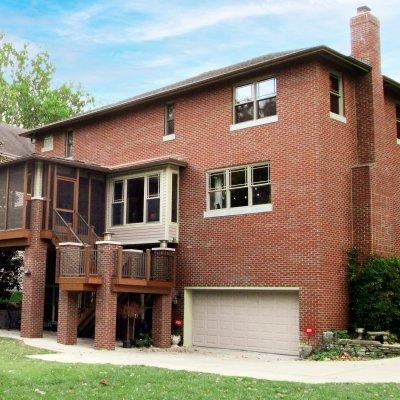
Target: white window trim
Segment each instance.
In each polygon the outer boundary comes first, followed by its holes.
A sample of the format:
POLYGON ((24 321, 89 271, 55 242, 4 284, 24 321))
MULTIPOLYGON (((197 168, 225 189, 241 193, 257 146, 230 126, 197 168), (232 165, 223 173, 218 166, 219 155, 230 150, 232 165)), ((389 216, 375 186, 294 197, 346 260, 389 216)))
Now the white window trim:
POLYGON ((273 208, 272 202, 268 204, 257 205, 240 207, 210 210, 204 212, 204 218, 208 218, 225 216, 229 216, 249 214, 259 213, 266 212, 272 212, 273 208))
POLYGON ((107 206, 109 212, 109 219, 108 223, 110 229, 127 227, 132 226, 158 226, 163 225, 162 193, 163 193, 163 170, 157 170, 153 171, 148 171, 148 172, 122 176, 113 178, 110 182, 110 200, 107 206), (129 223, 127 221, 127 217, 126 213, 127 209, 127 183, 129 179, 144 178, 144 205, 143 222, 129 223), (149 199, 148 195, 148 178, 155 175, 159 176, 159 197, 151 197, 150 199, 159 198, 160 200, 159 221, 149 222, 147 220, 147 200, 149 199), (123 181, 123 199, 122 201, 124 210, 123 211, 123 223, 118 225, 112 225, 112 205, 114 202, 114 183, 118 181, 123 181))
POLYGON ((233 109, 232 118, 233 122, 230 126, 230 131, 234 131, 240 129, 261 125, 278 121, 277 112, 275 115, 262 118, 256 118, 258 112, 257 105, 258 100, 257 87, 257 83, 271 79, 275 79, 275 95, 271 96, 263 97, 262 99, 270 98, 275 97, 277 100, 277 80, 276 76, 267 76, 254 79, 240 82, 233 87, 233 92, 232 111, 233 109), (236 96, 236 89, 243 86, 252 84, 253 101, 254 105, 254 111, 253 120, 236 123, 235 120, 236 96))
MULTIPOLYGON (((247 172, 247 183, 249 204, 253 204, 253 193, 252 188, 256 186, 262 186, 266 184, 252 184, 252 168, 268 164, 270 169, 270 163, 267 161, 259 163, 243 165, 208 171, 206 175, 206 210, 204 213, 204 218, 222 216, 256 213, 265 212, 272 212, 272 201, 271 203, 256 205, 250 205, 239 207, 231 207, 231 196, 230 177, 231 171, 246 168, 247 172), (219 172, 225 174, 226 205, 226 208, 218 209, 210 209, 210 188, 209 190, 210 175, 219 172)), ((272 196, 272 184, 270 176, 269 177, 269 184, 271 187, 271 198, 272 196)), ((271 175, 271 173, 269 169, 269 175, 271 175)))
POLYGON ((43 147, 41 148, 41 152, 52 151, 54 148, 54 139, 52 134, 48 135, 45 135, 43 138, 43 147), (45 139, 46 137, 51 138, 51 144, 46 146, 45 145, 45 139))
POLYGON ((273 115, 275 116, 271 116, 254 120, 242 122, 240 123, 230 125, 230 132, 234 131, 241 130, 246 128, 259 126, 267 124, 274 123, 278 121, 278 115, 273 115))
MULTIPOLYGON (((339 88, 339 114, 333 113, 335 112, 330 111, 330 117, 333 119, 346 123, 347 121, 344 110, 344 94, 343 79, 343 75, 340 73, 336 71, 330 71, 329 75, 333 75, 337 77, 338 78, 339 88)), ((329 95, 331 95, 332 91, 330 89, 329 91, 329 95)))
POLYGON ((345 124, 347 123, 347 118, 345 116, 334 113, 330 111, 329 116, 330 118, 345 124))
POLYGON ((174 140, 175 138, 175 132, 174 134, 170 134, 166 135, 163 136, 163 140, 164 142, 174 140))

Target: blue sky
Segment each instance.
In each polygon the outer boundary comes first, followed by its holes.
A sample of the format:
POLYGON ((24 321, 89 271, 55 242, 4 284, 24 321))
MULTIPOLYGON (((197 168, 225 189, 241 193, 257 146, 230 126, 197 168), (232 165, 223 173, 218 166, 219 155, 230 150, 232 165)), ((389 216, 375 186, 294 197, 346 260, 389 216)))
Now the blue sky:
POLYGON ((205 71, 271 52, 325 44, 346 54, 350 54, 349 18, 354 15, 357 6, 368 4, 381 21, 383 72, 400 81, 400 47, 398 39, 400 35, 400 0, 336 0, 276 0, 240 1, 215 0, 191 1, 171 0, 55 1, 20 1, 0 0, 0 32, 5 33, 7 39, 19 46, 28 41, 31 54, 41 50, 47 50, 56 67, 56 82, 80 82, 86 90, 95 96, 97 106, 115 102, 205 71))

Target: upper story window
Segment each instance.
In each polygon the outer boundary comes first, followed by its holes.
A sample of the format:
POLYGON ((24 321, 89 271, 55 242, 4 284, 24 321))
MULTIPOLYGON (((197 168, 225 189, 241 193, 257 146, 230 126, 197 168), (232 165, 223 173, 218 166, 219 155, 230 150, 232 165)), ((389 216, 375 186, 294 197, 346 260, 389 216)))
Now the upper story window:
POLYGON ((127 224, 156 222, 160 221, 160 174, 150 174, 152 175, 134 177, 123 180, 116 180, 113 184, 113 192, 111 214, 111 224, 114 226, 127 224))
POLYGON ((276 77, 264 80, 256 81, 245 85, 239 86, 234 89, 234 123, 236 124, 274 116, 276 115, 276 77))
POLYGON ((230 168, 225 169, 208 173, 207 178, 207 207, 208 217, 214 214, 223 215, 233 214, 237 212, 215 213, 215 211, 222 210, 236 210, 245 212, 261 211, 256 206, 271 205, 271 194, 270 163, 259 164, 230 168), (254 207, 253 211, 250 209, 254 207))
POLYGON ((400 144, 400 104, 399 104, 397 105, 396 106, 396 116, 397 134, 397 140, 400 144))
POLYGON ((174 104, 172 103, 167 103, 165 107, 165 130, 164 134, 167 135, 171 135, 175 134, 174 114, 174 104))
POLYGON ((42 151, 48 151, 53 150, 53 135, 51 134, 47 135, 46 134, 43 138, 43 142, 42 151))
POLYGON ((344 116, 344 105, 343 84, 343 80, 342 76, 336 73, 330 73, 330 109, 331 113, 339 115, 344 116))
POLYGON ((71 131, 67 131, 66 135, 65 150, 65 157, 68 158, 72 158, 73 156, 73 131, 69 130, 71 131))

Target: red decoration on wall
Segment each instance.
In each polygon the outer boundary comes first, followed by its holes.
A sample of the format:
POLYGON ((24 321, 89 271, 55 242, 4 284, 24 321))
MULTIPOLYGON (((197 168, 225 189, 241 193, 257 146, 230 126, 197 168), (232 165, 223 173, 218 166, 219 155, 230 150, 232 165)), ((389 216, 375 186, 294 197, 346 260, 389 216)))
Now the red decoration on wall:
POLYGON ((182 327, 183 323, 182 320, 177 319, 177 320, 174 321, 174 323, 175 327, 180 328, 178 327, 182 327))
POLYGON ((315 332, 314 328, 310 327, 306 327, 305 332, 307 336, 314 336, 315 332))

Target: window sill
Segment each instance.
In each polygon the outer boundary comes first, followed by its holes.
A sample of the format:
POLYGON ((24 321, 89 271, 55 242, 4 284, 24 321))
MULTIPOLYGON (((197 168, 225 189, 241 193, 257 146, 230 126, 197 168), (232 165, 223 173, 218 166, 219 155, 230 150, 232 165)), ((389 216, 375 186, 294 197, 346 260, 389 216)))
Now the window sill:
POLYGON ((262 118, 255 120, 247 121, 235 124, 230 125, 230 131, 234 131, 244 129, 246 128, 259 126, 261 125, 273 123, 278 121, 278 115, 262 118))
POLYGON ((400 139, 398 137, 397 140, 397 144, 400 145, 400 139))
POLYGON ((50 147, 46 148, 41 148, 41 152, 46 152, 54 150, 53 149, 53 147, 50 148, 50 147))
POLYGON ((347 123, 347 118, 345 116, 341 115, 331 112, 330 111, 329 116, 330 118, 343 123, 347 123))
POLYGON ((164 135, 163 138, 164 143, 166 141, 174 140, 175 138, 175 134, 167 134, 169 135, 164 135))
POLYGON ((272 204, 262 204, 264 205, 249 206, 232 208, 228 209, 223 209, 209 210, 204 212, 204 218, 227 216, 239 215, 259 213, 266 212, 272 212, 273 207, 272 204))

